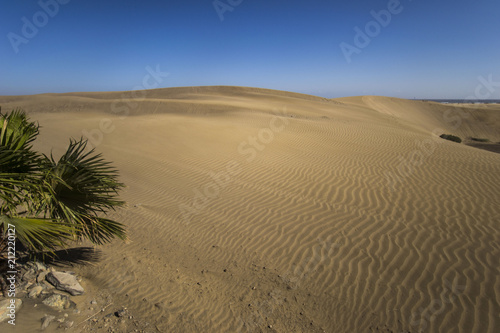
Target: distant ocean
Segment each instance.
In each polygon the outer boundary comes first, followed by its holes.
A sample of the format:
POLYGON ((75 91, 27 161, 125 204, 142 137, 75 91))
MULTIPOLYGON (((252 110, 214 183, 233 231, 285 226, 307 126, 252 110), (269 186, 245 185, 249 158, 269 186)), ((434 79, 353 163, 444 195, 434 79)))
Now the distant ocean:
POLYGON ((447 104, 451 103, 455 104, 459 103, 462 104, 471 104, 469 103, 478 104, 500 104, 500 100, 496 99, 473 100, 454 99, 417 99, 415 100, 425 101, 429 101, 447 104))

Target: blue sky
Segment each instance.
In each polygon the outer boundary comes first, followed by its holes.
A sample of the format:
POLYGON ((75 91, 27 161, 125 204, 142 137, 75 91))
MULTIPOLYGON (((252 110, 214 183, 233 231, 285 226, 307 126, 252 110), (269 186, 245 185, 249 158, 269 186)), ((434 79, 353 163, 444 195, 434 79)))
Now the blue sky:
POLYGON ((473 94, 478 85, 480 76, 493 82, 489 98, 500 99, 500 2, 496 0, 400 0, 366 0, 341 2, 322 0, 297 1, 291 0, 219 0, 217 12, 213 0, 138 1, 124 0, 117 1, 67 0, 13 1, 1 0, 0 25, 0 95, 10 95, 55 92, 131 90, 141 85, 148 66, 170 74, 157 87, 212 85, 237 85, 293 91, 328 97, 363 95, 381 95, 408 98, 465 98, 473 94), (381 24, 375 20, 371 11, 389 13, 390 17, 382 15, 381 24), (355 41, 357 26, 364 36, 355 41), (31 24, 37 31, 29 30, 31 24))

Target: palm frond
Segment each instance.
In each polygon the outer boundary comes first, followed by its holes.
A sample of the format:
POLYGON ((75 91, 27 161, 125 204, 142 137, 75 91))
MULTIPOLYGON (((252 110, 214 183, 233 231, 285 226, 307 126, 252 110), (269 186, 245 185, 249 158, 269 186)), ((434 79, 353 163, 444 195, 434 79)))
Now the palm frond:
POLYGON ((50 216, 82 226, 82 232, 79 236, 88 238, 95 243, 102 243, 97 235, 101 235, 104 242, 108 242, 113 235, 124 239, 124 229, 120 223, 105 219, 99 220, 97 213, 105 213, 125 203, 118 199, 118 192, 124 185, 118 181, 118 172, 110 163, 103 160, 101 154, 94 154, 94 150, 86 151, 87 141, 82 139, 78 141, 72 139, 67 150, 56 162, 53 156, 49 157, 45 156, 45 177, 44 182, 50 187, 51 195, 46 196, 45 209, 50 216), (108 220, 108 226, 104 222, 108 220))
MULTIPOLYGON (((48 219, 17 217, 9 217, 5 215, 0 215, 0 228, 4 233, 10 226, 14 226, 17 240, 30 250, 37 251, 47 251, 52 252, 60 246, 64 246, 66 242, 72 239, 75 231, 75 226, 48 219)), ((4 240, 6 235, 0 235, 4 240)))
POLYGON ((7 213, 11 215, 15 212, 18 205, 25 204, 29 204, 34 201, 35 185, 38 181, 39 164, 41 157, 38 153, 34 152, 30 144, 35 138, 39 131, 39 127, 36 123, 30 122, 25 113, 21 110, 15 110, 7 115, 0 113, 0 214, 7 213))
POLYGON ((39 126, 37 123, 31 122, 25 113, 21 109, 16 109, 7 115, 0 113, 0 145, 9 149, 14 150, 24 149, 28 150, 32 147, 29 144, 34 141, 39 132, 39 126))
POLYGON ((105 218, 98 217, 92 216, 87 216, 82 218, 83 223, 81 232, 84 237, 88 239, 92 242, 99 245, 109 242, 115 237, 117 237, 122 240, 126 240, 128 239, 125 228, 121 223, 105 218))

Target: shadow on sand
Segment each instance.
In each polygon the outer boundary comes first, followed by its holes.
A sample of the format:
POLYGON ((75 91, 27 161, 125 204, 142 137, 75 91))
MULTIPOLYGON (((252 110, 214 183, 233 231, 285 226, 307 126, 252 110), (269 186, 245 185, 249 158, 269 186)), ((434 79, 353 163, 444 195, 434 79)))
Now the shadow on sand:
POLYGON ((76 247, 73 248, 55 251, 54 255, 42 254, 38 254, 31 258, 24 257, 18 262, 23 263, 35 260, 46 263, 46 264, 58 267, 79 265, 97 263, 100 259, 103 251, 90 247, 76 247))
POLYGON ((497 153, 500 153, 500 143, 468 143, 467 145, 480 149, 481 149, 497 153))

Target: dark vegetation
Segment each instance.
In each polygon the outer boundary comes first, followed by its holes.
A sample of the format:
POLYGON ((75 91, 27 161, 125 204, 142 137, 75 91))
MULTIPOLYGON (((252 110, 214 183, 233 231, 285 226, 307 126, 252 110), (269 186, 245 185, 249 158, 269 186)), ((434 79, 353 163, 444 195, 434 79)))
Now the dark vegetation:
POLYGON ((30 121, 22 110, 14 110, 8 114, 2 114, 0 109, 0 259, 10 257, 15 243, 17 255, 21 251, 30 256, 40 253, 54 254, 56 250, 66 247, 69 242, 87 239, 96 244, 103 244, 117 237, 123 240, 127 238, 124 226, 120 223, 101 216, 123 204, 118 198, 118 192, 124 185, 118 182, 118 171, 92 149, 87 149, 87 140, 75 140, 71 139, 67 150, 59 159, 39 153, 33 149, 32 144, 39 133, 39 124, 30 121))
POLYGON ((459 143, 463 142, 462 141, 462 139, 457 136, 456 136, 449 134, 444 134, 440 135, 440 139, 441 138, 451 141, 459 143))

